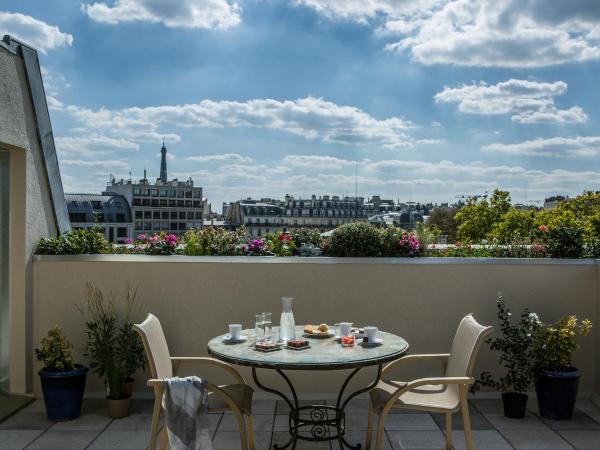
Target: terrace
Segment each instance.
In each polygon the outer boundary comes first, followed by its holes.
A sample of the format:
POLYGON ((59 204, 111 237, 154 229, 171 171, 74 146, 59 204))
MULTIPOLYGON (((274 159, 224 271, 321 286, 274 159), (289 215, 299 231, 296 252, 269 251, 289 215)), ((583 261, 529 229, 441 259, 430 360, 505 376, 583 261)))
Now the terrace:
MULTIPOLYGON (((147 448, 148 442, 152 392, 145 385, 148 373, 137 374, 131 416, 112 420, 106 416, 105 388, 98 376, 89 375, 81 418, 56 424, 46 419, 33 349, 51 326, 61 326, 75 347, 75 361, 85 361, 84 319, 74 305, 83 303, 86 281, 120 297, 127 282, 138 288, 144 311, 156 314, 161 320, 173 355, 206 355, 208 340, 225 332, 226 324, 239 321, 249 327, 255 313, 266 309, 278 314, 281 296, 292 295, 297 299, 294 309, 297 323, 334 323, 344 318, 362 324, 370 323, 406 338, 413 353, 447 353, 457 325, 463 315, 471 313, 483 324, 496 324, 496 293, 501 290, 515 312, 528 308, 550 322, 573 313, 600 323, 600 261, 595 259, 465 258, 382 258, 216 257, 125 255, 32 256, 38 240, 68 230, 62 189, 48 116, 36 52, 9 37, 0 48, 0 67, 7 73, 0 85, 0 97, 8 99, 0 110, 0 143, 11 177, 3 176, 2 196, 2 285, 11 287, 2 291, 2 390, 35 401, 22 409, 11 410, 0 424, 0 448, 56 449, 147 448)), ((525 419, 505 419, 497 392, 483 392, 469 398, 475 448, 488 449, 587 449, 600 448, 600 333, 596 327, 581 344, 581 350, 574 355, 574 363, 582 372, 576 413, 571 421, 550 421, 539 417, 534 393, 530 391, 529 410, 525 419)), ((424 413, 393 414, 387 420, 384 448, 403 449, 443 448, 443 421, 441 416, 424 413)), ((286 406, 280 401, 258 390, 254 406, 257 449, 283 442, 287 434, 286 406)), ((342 378, 340 374, 326 373, 316 383, 314 375, 297 373, 292 376, 304 402, 331 402, 342 378)), ((215 448, 236 449, 240 439, 231 415, 220 413, 208 417, 215 448)), ((366 396, 352 402, 347 413, 349 439, 363 441, 366 427, 366 396)), ((499 374, 497 356, 484 347, 473 374, 488 371, 499 374)), ((455 448, 463 448, 462 422, 455 419, 455 448)), ((298 448, 338 448, 332 443, 301 443, 298 448)), ((409 371, 403 374, 410 379, 434 373, 434 367, 426 366, 423 373, 409 371)), ((215 371, 202 372, 207 379, 219 379, 215 371)), ((367 374, 354 380, 358 386, 367 384, 367 374)), ((247 369, 239 368, 246 381, 252 379, 247 369)), ((265 376, 270 383, 278 384, 272 375, 265 376)))

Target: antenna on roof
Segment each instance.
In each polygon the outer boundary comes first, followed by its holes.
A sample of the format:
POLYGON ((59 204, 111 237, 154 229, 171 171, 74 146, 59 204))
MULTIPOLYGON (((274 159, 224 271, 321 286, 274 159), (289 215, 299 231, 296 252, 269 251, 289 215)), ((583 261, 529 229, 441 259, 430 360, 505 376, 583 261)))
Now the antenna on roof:
POLYGON ((358 176, 358 163, 356 159, 355 162, 355 198, 357 198, 357 194, 358 176))

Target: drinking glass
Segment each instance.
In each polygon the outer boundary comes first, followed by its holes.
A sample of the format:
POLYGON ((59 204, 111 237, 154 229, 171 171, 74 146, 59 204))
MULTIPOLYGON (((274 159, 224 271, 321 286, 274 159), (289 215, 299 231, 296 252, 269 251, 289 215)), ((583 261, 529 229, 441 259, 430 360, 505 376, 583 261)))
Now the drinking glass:
POLYGON ((272 313, 270 312, 263 312, 262 314, 263 318, 264 338, 265 341, 270 341, 272 338, 272 313))
POLYGON ((260 314, 256 314, 255 317, 255 332, 256 342, 263 342, 265 339, 264 315, 263 313, 262 313, 260 314))

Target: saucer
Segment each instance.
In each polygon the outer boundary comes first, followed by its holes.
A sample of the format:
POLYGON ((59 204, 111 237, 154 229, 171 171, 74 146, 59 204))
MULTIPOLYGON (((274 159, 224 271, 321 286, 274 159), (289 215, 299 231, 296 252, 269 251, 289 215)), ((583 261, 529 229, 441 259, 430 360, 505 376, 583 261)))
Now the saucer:
POLYGON ((231 338, 229 334, 227 334, 222 338, 222 342, 232 344, 245 342, 248 338, 248 337, 244 335, 240 335, 238 338, 234 339, 231 338))
POLYGON ((372 342, 365 342, 363 341, 359 342, 359 344, 365 347, 375 347, 379 346, 383 344, 383 339, 379 338, 374 338, 376 339, 372 342))

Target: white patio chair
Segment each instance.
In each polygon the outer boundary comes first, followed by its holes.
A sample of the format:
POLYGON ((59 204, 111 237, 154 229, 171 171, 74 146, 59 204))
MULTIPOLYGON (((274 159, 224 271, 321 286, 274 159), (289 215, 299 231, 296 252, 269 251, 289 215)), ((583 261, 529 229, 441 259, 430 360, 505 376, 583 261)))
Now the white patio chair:
POLYGON ((492 326, 487 327, 480 325, 471 315, 467 315, 460 323, 453 340, 450 354, 430 354, 408 355, 387 365, 382 372, 382 380, 370 392, 370 402, 366 448, 370 450, 373 429, 374 413, 379 415, 375 450, 381 450, 383 444, 385 420, 391 409, 410 409, 445 414, 446 450, 452 449, 452 414, 461 410, 463 419, 466 445, 467 450, 473 449, 467 398, 469 386, 475 382, 471 374, 481 344, 493 330, 492 326), (387 380, 385 376, 394 368, 401 364, 430 360, 437 360, 441 362, 445 371, 444 377, 422 378, 407 382, 387 380))
MULTIPOLYGON (((155 450, 158 433, 158 426, 162 409, 162 401, 164 389, 164 379, 173 377, 181 363, 207 364, 219 367, 228 372, 234 379, 236 383, 228 385, 217 385, 207 382, 207 388, 209 392, 209 403, 208 412, 233 412, 239 427, 242 450, 254 450, 253 421, 251 411, 253 389, 247 385, 241 375, 230 365, 214 358, 204 357, 171 357, 165 337, 159 320, 150 313, 147 318, 140 324, 133 325, 134 329, 141 337, 149 363, 152 379, 148 380, 147 384, 154 388, 155 397, 151 427, 149 450, 155 450)), ((165 426, 161 435, 161 450, 165 449, 168 443, 166 428, 165 426)))

